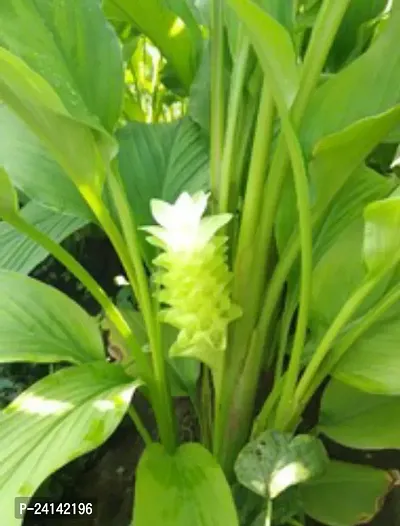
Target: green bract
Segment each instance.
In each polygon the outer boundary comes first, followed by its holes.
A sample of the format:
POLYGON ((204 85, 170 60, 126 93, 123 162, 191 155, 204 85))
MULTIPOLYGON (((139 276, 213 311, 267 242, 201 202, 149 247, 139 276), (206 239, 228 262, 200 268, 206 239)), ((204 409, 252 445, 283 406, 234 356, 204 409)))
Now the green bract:
POLYGON ((170 349, 172 355, 196 356, 212 367, 216 365, 215 351, 224 351, 226 344, 226 330, 228 323, 240 315, 240 309, 230 300, 230 289, 231 273, 228 269, 225 258, 227 237, 215 235, 231 218, 231 214, 220 214, 202 218, 207 206, 208 195, 203 192, 198 192, 191 197, 188 193, 182 193, 173 205, 160 200, 152 200, 151 205, 153 215, 160 226, 143 227, 146 231, 152 234, 149 241, 163 249, 163 253, 154 259, 154 263, 160 270, 154 274, 154 281, 160 287, 156 294, 159 301, 168 306, 160 311, 160 316, 163 321, 176 327, 180 330, 176 341, 170 349))

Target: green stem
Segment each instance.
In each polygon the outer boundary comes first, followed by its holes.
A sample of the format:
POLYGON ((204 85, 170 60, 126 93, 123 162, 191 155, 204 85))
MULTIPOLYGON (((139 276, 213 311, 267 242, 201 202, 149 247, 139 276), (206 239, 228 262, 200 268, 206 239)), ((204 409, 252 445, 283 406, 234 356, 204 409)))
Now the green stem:
POLYGON ((141 310, 148 334, 153 364, 154 377, 158 390, 157 402, 155 401, 156 414, 162 440, 166 448, 170 451, 174 450, 176 443, 176 435, 174 414, 166 370, 165 359, 162 346, 160 328, 156 306, 152 300, 145 271, 140 252, 136 225, 125 195, 122 185, 117 178, 117 173, 112 173, 109 178, 110 189, 119 215, 124 237, 132 265, 131 275, 135 276, 137 285, 137 299, 141 310))
POLYGON ((273 503, 272 499, 268 498, 267 502, 266 513, 265 525, 263 526, 272 526, 273 507, 273 503))
POLYGON ((322 339, 304 373, 297 387, 295 395, 296 406, 300 404, 305 395, 308 391, 316 376, 322 363, 325 359, 330 351, 333 344, 336 338, 340 332, 350 320, 362 303, 386 275, 392 266, 384 268, 379 274, 372 277, 357 289, 353 295, 348 300, 338 314, 330 326, 322 339))
MULTIPOLYGON (((244 255, 240 263, 240 274, 248 276, 251 271, 251 279, 246 281, 246 297, 241 301, 235 298, 240 305, 246 305, 244 316, 235 325, 235 331, 233 340, 235 348, 235 362, 239 364, 236 372, 240 369, 243 358, 252 329, 252 325, 258 308, 256 299, 258 291, 264 290, 265 275, 264 262, 269 261, 277 208, 281 191, 287 172, 289 157, 284 134, 281 134, 264 187, 261 200, 264 204, 262 216, 259 222, 261 226, 257 236, 257 255, 253 261, 250 257, 252 251, 247 251, 247 261, 243 261, 244 255)), ((314 89, 318 82, 320 74, 342 18, 350 0, 340 0, 334 4, 327 0, 319 15, 306 56, 303 67, 299 91, 293 105, 292 112, 292 119, 294 127, 298 126, 314 89)), ((261 332, 266 333, 272 315, 279 298, 281 287, 277 280, 283 277, 282 286, 291 267, 297 256, 297 250, 291 252, 293 261, 289 266, 285 260, 280 275, 276 276, 274 289, 267 292, 270 300, 264 307, 261 317, 261 332), (273 297, 274 303, 270 302, 273 297)))
POLYGON ((133 406, 129 406, 128 413, 136 428, 146 446, 147 446, 151 445, 153 441, 151 436, 150 434, 144 425, 137 412, 133 406))
MULTIPOLYGON (((230 472, 229 460, 235 456, 232 452, 223 452, 226 442, 232 451, 239 446, 237 439, 227 442, 227 435, 233 422, 239 417, 235 412, 240 410, 242 414, 250 405, 247 398, 251 391, 244 386, 239 390, 235 389, 239 380, 244 384, 255 381, 254 377, 245 379, 241 378, 255 322, 259 307, 256 298, 261 298, 265 283, 265 262, 271 259, 275 219, 281 191, 287 172, 289 154, 298 177, 301 173, 302 154, 292 127, 297 128, 316 85, 341 20, 350 0, 338 0, 335 4, 327 0, 323 6, 329 6, 321 10, 303 66, 299 91, 292 109, 292 124, 288 118, 283 122, 285 107, 280 103, 280 113, 282 124, 286 129, 279 139, 269 174, 265 183, 262 200, 264 204, 260 232, 257 236, 257 256, 248 262, 248 268, 240 270, 245 273, 247 294, 253 301, 239 304, 245 307, 245 316, 229 329, 229 337, 228 341, 232 342, 229 349, 227 373, 224 377, 223 396, 218 410, 222 415, 216 422, 214 450, 226 472, 230 472), (247 316, 247 312, 255 307, 255 316, 247 316), (231 405, 235 411, 230 410, 231 405), (241 330, 237 330, 240 324, 241 330)), ((298 203, 302 206, 303 227, 302 240, 303 276, 304 285, 310 278, 310 219, 304 203, 298 203)), ((303 285, 302 296, 302 318, 296 341, 296 355, 290 378, 295 377, 298 358, 301 352, 301 343, 304 338, 304 327, 307 317, 309 291, 305 290, 303 285)), ((281 290, 279 279, 284 274, 283 284, 291 267, 289 263, 288 269, 281 268, 281 274, 275 281, 275 293, 279 292, 277 300, 272 306, 270 302, 263 310, 263 318, 260 332, 267 333, 281 290)), ((259 341, 258 356, 261 357, 265 339, 259 341)), ((252 366, 249 370, 253 371, 257 361, 252 357, 252 366)), ((294 250, 294 261, 298 251, 294 250)), ((287 389, 292 388, 290 383, 287 389)))
POLYGON ((241 105, 243 96, 243 92, 246 70, 247 70, 250 48, 250 44, 247 38, 243 38, 238 55, 235 60, 235 63, 232 75, 232 85, 228 105, 229 109, 227 127, 221 167, 221 174, 219 194, 219 212, 224 213, 230 211, 230 201, 231 181, 235 171, 235 149, 237 142, 237 130, 241 105))
POLYGON ((285 297, 285 305, 282 316, 281 323, 279 342, 279 346, 275 369, 275 378, 277 379, 281 377, 283 373, 284 365, 284 361, 287 350, 290 328, 295 309, 297 305, 297 297, 295 301, 290 301, 289 295, 285 297))
MULTIPOLYGON (((136 298, 143 303, 142 288, 144 284, 139 285, 135 272, 127 250, 125 241, 101 199, 90 187, 80 187, 81 193, 94 213, 97 219, 109 238, 115 249, 123 265, 129 280, 134 290, 136 298)), ((153 368, 154 377, 148 380, 148 385, 162 440, 164 445, 169 451, 173 451, 175 447, 175 436, 173 432, 173 420, 165 409, 166 400, 164 400, 162 392, 163 386, 153 368)), ((149 309, 146 304, 144 316, 148 319, 149 315, 149 309)), ((148 336, 154 338, 154 332, 150 332, 148 336)), ((154 360, 154 351, 152 354, 154 360)))
MULTIPOLYGON (((302 70, 299 90, 294 102, 291 113, 293 125, 296 129, 300 123, 312 94, 317 85, 327 57, 341 22, 351 0, 325 0, 319 12, 307 50, 302 70)), ((286 175, 289 158, 284 136, 281 134, 272 163, 270 172, 264 192, 264 203, 268 199, 268 207, 264 207, 264 216, 262 220, 262 228, 260 236, 260 245, 263 251, 264 259, 267 259, 270 243, 273 233, 273 228, 281 189, 286 175)))
POLYGON ((19 215, 7 218, 7 222, 40 245, 55 258, 63 264, 86 288, 103 309, 107 317, 114 325, 123 338, 128 349, 130 349, 135 360, 143 377, 144 381, 148 381, 151 375, 148 363, 139 344, 122 314, 99 285, 85 268, 70 254, 65 249, 28 222, 19 215))
POLYGON ((388 294, 375 306, 366 314, 362 318, 355 327, 345 334, 336 347, 332 351, 332 355, 325 366, 323 365, 321 369, 316 375, 308 390, 299 402, 299 407, 298 412, 302 412, 317 388, 323 381, 334 369, 341 359, 359 338, 371 327, 394 305, 400 300, 400 288, 397 287, 388 294))
POLYGON ((268 157, 274 114, 274 104, 268 88, 268 82, 264 80, 261 96, 259 110, 249 171, 243 214, 241 222, 234 274, 234 290, 233 295, 234 301, 247 306, 240 321, 229 328, 230 336, 228 340, 233 343, 233 347, 226 352, 226 365, 223 380, 222 397, 219 405, 216 409, 216 418, 214 428, 214 446, 216 451, 222 450, 224 441, 223 433, 225 428, 229 413, 227 409, 231 402, 229 391, 226 387, 230 374, 232 382, 235 376, 229 362, 230 354, 239 366, 239 360, 235 360, 238 350, 244 355, 244 349, 240 348, 240 342, 243 337, 243 325, 245 324, 250 332, 253 319, 250 312, 256 302, 250 298, 247 302, 242 298, 246 292, 247 272, 250 267, 248 259, 253 257, 251 232, 253 226, 255 230, 258 217, 255 213, 256 207, 261 208, 261 192, 265 174, 265 163, 268 157), (243 292, 243 296, 240 296, 238 289, 240 286, 243 292))
POLYGON ((308 46, 303 65, 299 91, 296 97, 292 115, 294 124, 298 125, 308 104, 310 97, 319 81, 319 78, 342 20, 352 0, 324 0, 315 23, 308 46))
POLYGON ((255 420, 253 427, 252 434, 252 438, 256 438, 265 430, 269 427, 269 423, 272 412, 281 395, 282 389, 284 385, 284 378, 280 377, 275 383, 273 388, 271 392, 268 396, 260 412, 255 420))
POLYGON ((211 3, 211 128, 210 132, 211 140, 211 149, 210 174, 212 195, 216 201, 219 194, 220 174, 222 159, 224 137, 225 119, 225 99, 224 76, 225 69, 224 64, 224 33, 223 10, 223 0, 212 0, 211 3))
MULTIPOLYGON (((302 70, 299 90, 291 110, 292 121, 295 128, 299 126, 311 96, 319 80, 320 75, 340 24, 351 0, 338 0, 334 2, 330 0, 325 0, 317 19, 306 54, 302 70)), ((269 175, 265 186, 263 200, 269 204, 264 209, 264 213, 261 222, 262 226, 259 238, 260 255, 264 260, 268 260, 268 253, 270 249, 277 208, 281 191, 287 172, 289 158, 284 136, 281 133, 272 163, 269 175)), ((262 283, 262 274, 255 277, 257 286, 262 283)))
POLYGON ((295 334, 287 375, 277 413, 277 425, 279 426, 281 421, 290 407, 301 365, 301 359, 307 330, 309 309, 311 298, 312 260, 312 225, 311 208, 309 200, 308 179, 302 152, 293 128, 284 113, 280 111, 283 130, 286 138, 291 160, 294 178, 299 218, 301 253, 301 276, 299 308, 295 334))
POLYGON ((274 101, 269 86, 269 82, 264 78, 262 87, 260 103, 250 164, 242 214, 234 272, 233 293, 234 297, 238 297, 239 293, 238 288, 246 289, 246 280, 243 274, 247 270, 247 266, 243 260, 243 258, 246 262, 247 255, 254 241, 254 237, 257 229, 260 212, 262 204, 262 191, 265 180, 266 172, 266 165, 269 157, 274 118, 274 101))

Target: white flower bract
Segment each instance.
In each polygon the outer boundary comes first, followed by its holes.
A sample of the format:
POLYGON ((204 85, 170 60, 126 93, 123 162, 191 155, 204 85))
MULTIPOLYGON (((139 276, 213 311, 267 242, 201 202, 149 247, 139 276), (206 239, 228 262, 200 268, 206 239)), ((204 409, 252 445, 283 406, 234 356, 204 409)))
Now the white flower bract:
POLYGON ((222 214, 205 218, 201 218, 206 211, 209 195, 202 191, 191 196, 186 192, 182 193, 173 205, 158 199, 152 199, 151 204, 152 215, 160 226, 146 227, 143 228, 159 240, 165 249, 175 252, 192 252, 202 249, 214 235, 218 229, 225 225, 231 218, 231 214, 222 214))

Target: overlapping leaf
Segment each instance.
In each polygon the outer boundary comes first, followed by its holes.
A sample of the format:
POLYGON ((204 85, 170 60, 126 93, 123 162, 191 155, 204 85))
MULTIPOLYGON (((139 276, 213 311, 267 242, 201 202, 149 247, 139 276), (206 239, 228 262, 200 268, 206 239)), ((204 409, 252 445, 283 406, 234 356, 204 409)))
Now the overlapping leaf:
MULTIPOLYGON (((5 222, 0 223, 0 268, 14 271, 26 274, 30 273, 33 269, 45 259, 48 254, 45 249, 40 246, 34 241, 27 237, 5 222)), ((29 202, 20 212, 21 216, 28 222, 57 242, 61 242, 70 235, 84 226, 87 222, 83 219, 58 213, 42 206, 35 202, 29 202)))

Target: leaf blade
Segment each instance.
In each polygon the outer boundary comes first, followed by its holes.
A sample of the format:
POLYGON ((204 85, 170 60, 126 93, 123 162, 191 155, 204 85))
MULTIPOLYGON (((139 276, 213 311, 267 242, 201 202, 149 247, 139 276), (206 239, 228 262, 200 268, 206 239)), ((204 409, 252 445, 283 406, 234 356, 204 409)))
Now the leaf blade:
POLYGON ((1 459, 0 476, 0 505, 2 512, 2 518, 9 526, 21 525, 21 519, 16 519, 14 513, 14 500, 16 496, 30 497, 42 482, 52 473, 75 458, 93 449, 106 440, 116 428, 125 413, 133 393, 138 384, 125 374, 121 365, 103 363, 93 363, 63 369, 37 382, 18 397, 3 411, 0 429, 1 459))
POLYGON ((61 361, 69 361, 73 363, 87 362, 104 359, 103 345, 100 333, 96 323, 81 307, 59 291, 35 280, 12 271, 0 270, 0 362, 27 361, 46 363, 61 361))

